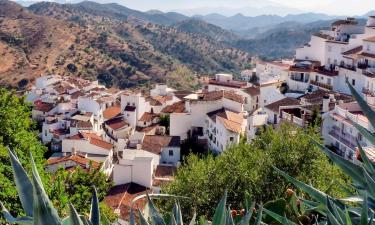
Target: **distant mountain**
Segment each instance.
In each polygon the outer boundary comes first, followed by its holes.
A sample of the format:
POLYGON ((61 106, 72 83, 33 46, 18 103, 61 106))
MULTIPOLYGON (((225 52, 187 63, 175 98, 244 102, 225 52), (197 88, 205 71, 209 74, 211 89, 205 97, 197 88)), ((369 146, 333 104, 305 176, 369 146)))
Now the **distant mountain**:
POLYGON ((191 33, 199 34, 204 36, 208 36, 216 41, 229 43, 240 39, 240 37, 229 31, 223 29, 219 27, 205 22, 201 20, 193 19, 188 19, 190 20, 185 20, 174 25, 175 28, 181 31, 191 33))
POLYGON ((233 16, 227 17, 221 15, 215 14, 211 14, 204 16, 198 15, 193 17, 196 18, 234 32, 240 34, 248 30, 255 28, 261 28, 269 26, 273 26, 279 24, 287 22, 310 23, 319 20, 330 20, 335 19, 340 17, 314 13, 304 13, 293 15, 291 14, 286 16, 270 15, 264 15, 252 17, 246 16, 242 14, 237 14, 233 16))
MULTIPOLYGON (((239 7, 235 8, 225 7, 207 7, 187 9, 176 9, 175 11, 189 16, 198 15, 206 15, 215 13, 229 17, 239 13, 248 16, 252 16, 252 17, 256 16, 265 15, 277 15, 284 16, 290 14, 298 14, 305 13, 301 10, 300 10, 279 5, 273 5, 273 3, 267 3, 257 6, 249 3, 248 5, 252 5, 252 7, 239 7)), ((260 0, 256 2, 261 2, 260 0)))
MULTIPOLYGON (((312 32, 313 34, 321 30, 330 28, 331 24, 334 20, 323 20, 309 23, 286 22, 267 28, 264 32, 258 29, 252 33, 259 32, 250 39, 246 40, 239 40, 232 43, 232 46, 248 52, 252 55, 256 55, 262 58, 270 60, 284 58, 294 58, 296 48, 302 47, 306 43, 310 41, 312 32)), ((366 19, 357 19, 362 26, 366 23, 366 19)))

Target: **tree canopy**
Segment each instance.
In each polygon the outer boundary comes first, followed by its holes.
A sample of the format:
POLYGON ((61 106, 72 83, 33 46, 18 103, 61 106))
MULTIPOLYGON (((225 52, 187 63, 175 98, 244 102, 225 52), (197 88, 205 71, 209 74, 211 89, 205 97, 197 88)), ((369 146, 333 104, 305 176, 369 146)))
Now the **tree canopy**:
MULTIPOLYGON (((216 204, 226 189, 228 190, 228 201, 232 203, 232 208, 239 209, 246 195, 259 202, 266 202, 284 196, 287 189, 290 185, 273 170, 273 165, 299 180, 309 183, 321 190, 326 190, 335 197, 344 195, 340 188, 338 183, 347 183, 348 179, 336 166, 332 165, 323 153, 311 142, 311 138, 319 141, 320 137, 313 128, 304 130, 293 125, 284 123, 277 129, 267 128, 251 143, 241 143, 228 149, 218 157, 210 155, 202 157, 195 155, 189 155, 176 174, 175 180, 161 189, 163 193, 190 197, 181 203, 187 212, 196 211, 198 215, 213 215, 216 204)), ((172 206, 162 203, 161 207, 165 209, 172 206)))
POLYGON ((30 117, 31 117, 31 111, 29 105, 26 103, 24 98, 20 98, 10 91, 0 87, 0 125, 1 123, 0 135, 0 201, 4 203, 6 207, 10 209, 12 214, 17 215, 21 212, 21 207, 13 179, 12 170, 7 150, 7 146, 16 153, 21 162, 29 172, 31 171, 30 160, 30 153, 32 153, 33 157, 40 172, 40 175, 43 181, 49 180, 49 176, 44 171, 44 166, 45 162, 44 155, 47 150, 38 139, 34 124, 30 117))

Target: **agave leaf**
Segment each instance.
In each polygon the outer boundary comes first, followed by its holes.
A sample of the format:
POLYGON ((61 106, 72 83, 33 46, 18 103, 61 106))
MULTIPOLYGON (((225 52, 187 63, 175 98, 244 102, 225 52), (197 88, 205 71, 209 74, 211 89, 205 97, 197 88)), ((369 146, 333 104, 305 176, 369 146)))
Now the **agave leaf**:
POLYGON ((374 145, 375 145, 375 138, 373 134, 365 128, 358 124, 354 122, 353 121, 353 125, 363 136, 365 138, 369 141, 374 145))
POLYGON ((20 225, 33 225, 33 221, 32 218, 28 217, 24 217, 18 218, 13 217, 9 212, 4 206, 2 202, 0 202, 0 206, 1 208, 2 214, 5 220, 10 223, 16 223, 20 225))
POLYGON ((189 224, 190 225, 195 225, 196 223, 196 214, 195 212, 189 224))
POLYGON ((362 97, 360 95, 353 87, 348 81, 347 83, 352 94, 354 98, 355 98, 363 112, 368 119, 372 126, 375 127, 375 113, 362 97))
POLYGON ((365 180, 363 179, 362 170, 361 166, 358 165, 353 163, 334 153, 328 149, 324 146, 314 140, 313 141, 314 143, 322 149, 325 154, 349 176, 352 178, 354 183, 359 186, 364 187, 366 184, 365 180))
POLYGON ((99 201, 98 201, 96 188, 94 186, 93 191, 93 193, 91 206, 90 215, 90 222, 94 225, 100 225, 100 216, 99 201))
POLYGON ((80 214, 80 218, 84 225, 93 225, 85 216, 81 215, 80 214))
POLYGON ((368 223, 368 209, 367 194, 365 194, 365 196, 363 198, 362 209, 361 214, 360 225, 367 225, 368 223))
POLYGON ((20 200, 22 207, 24 211, 28 217, 33 217, 33 195, 32 191, 33 187, 31 182, 19 160, 12 151, 8 148, 8 152, 13 170, 14 182, 15 180, 16 187, 20 200))
POLYGON ((346 202, 361 203, 363 202, 363 197, 361 196, 349 196, 351 197, 341 198, 340 201, 346 202))
POLYGON ((375 176, 375 170, 373 165, 369 158, 368 158, 366 153, 364 151, 362 147, 359 143, 357 139, 357 144, 360 154, 361 158, 363 162, 362 164, 363 166, 367 171, 367 172, 373 176, 375 176))
POLYGON ((345 212, 340 209, 328 196, 327 198, 327 206, 328 212, 333 214, 337 221, 341 224, 346 224, 344 223, 345 219, 345 212))
POLYGON ((78 213, 72 204, 69 204, 69 215, 70 215, 69 217, 70 225, 83 225, 83 223, 80 218, 78 213))
POLYGON ((134 212, 133 208, 131 208, 130 213, 130 225, 136 225, 134 212))
POLYGON ((170 222, 169 224, 172 225, 177 225, 176 222, 176 220, 172 212, 170 219, 169 223, 170 222))
POLYGON ((173 210, 174 219, 175 219, 177 225, 183 225, 183 220, 181 210, 180 204, 177 201, 174 205, 173 210))
POLYGON ((255 208, 255 203, 254 201, 251 205, 249 210, 247 211, 246 212, 245 216, 241 219, 238 225, 248 225, 250 221, 251 217, 253 213, 253 209, 255 208))
POLYGON ((374 199, 375 199, 375 182, 364 168, 363 170, 363 174, 367 183, 367 188, 366 188, 369 192, 370 196, 374 199))
POLYGON ((264 205, 260 205, 258 210, 257 213, 257 217, 255 221, 254 225, 260 225, 260 224, 262 220, 263 206, 264 205))
POLYGON ((31 154, 30 155, 32 165, 33 195, 33 216, 34 224, 41 225, 60 225, 61 221, 56 210, 49 199, 44 189, 38 172, 35 163, 31 154))
POLYGON ((284 225, 296 225, 295 223, 289 220, 284 216, 284 217, 278 214, 266 209, 267 208, 263 208, 263 211, 274 219, 278 222, 284 225))
POLYGON ((290 176, 284 172, 275 167, 273 167, 276 171, 290 182, 294 184, 296 186, 301 189, 308 194, 313 198, 319 202, 324 204, 326 201, 327 195, 324 193, 302 182, 301 182, 290 176))
POLYGON ((221 200, 216 209, 213 217, 212 224, 213 225, 221 225, 225 224, 226 221, 225 216, 226 205, 227 195, 227 190, 225 190, 224 194, 221 199, 221 200))
POLYGON ((149 205, 151 216, 150 214, 151 220, 151 224, 154 225, 166 225, 164 220, 156 208, 148 195, 147 196, 147 200, 149 205))
POLYGON ((335 225, 342 225, 344 224, 340 224, 335 217, 330 211, 327 211, 328 222, 329 220, 330 224, 335 225))
POLYGON ((226 211, 226 221, 225 225, 234 225, 233 215, 232 217, 231 209, 228 207, 226 211))
POLYGON ((149 225, 148 221, 147 220, 139 209, 138 208, 138 212, 140 223, 140 225, 149 225))

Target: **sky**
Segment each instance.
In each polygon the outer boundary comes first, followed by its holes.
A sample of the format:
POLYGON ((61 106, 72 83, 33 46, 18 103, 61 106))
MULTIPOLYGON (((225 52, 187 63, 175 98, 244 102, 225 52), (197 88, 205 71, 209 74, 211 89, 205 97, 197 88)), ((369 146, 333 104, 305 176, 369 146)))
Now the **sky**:
MULTIPOLYGON (((122 4, 130 8, 141 10, 143 11, 151 9, 156 9, 164 11, 182 11, 190 9, 203 8, 238 8, 249 7, 253 8, 262 7, 270 7, 268 6, 277 7, 292 8, 300 11, 309 12, 320 12, 332 15, 361 15, 367 13, 368 11, 375 10, 375 0, 112 0, 122 4)), ((107 2, 111 2, 111 0, 100 0, 107 2)))

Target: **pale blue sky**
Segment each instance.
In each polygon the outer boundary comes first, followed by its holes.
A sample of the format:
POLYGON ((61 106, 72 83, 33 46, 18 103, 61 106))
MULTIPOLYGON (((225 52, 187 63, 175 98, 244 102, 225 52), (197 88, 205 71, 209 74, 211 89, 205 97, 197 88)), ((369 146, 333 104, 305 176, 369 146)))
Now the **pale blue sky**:
MULTIPOLYGON (((296 9, 303 11, 308 11, 321 12, 338 15, 357 15, 367 13, 368 11, 375 10, 375 0, 112 0, 119 2, 131 8, 142 10, 155 9, 166 11, 177 9, 192 9, 206 7, 212 8, 223 7, 237 8, 250 7, 254 7, 273 6, 278 7, 283 6, 296 9)), ((107 2, 111 0, 101 0, 107 2)))

